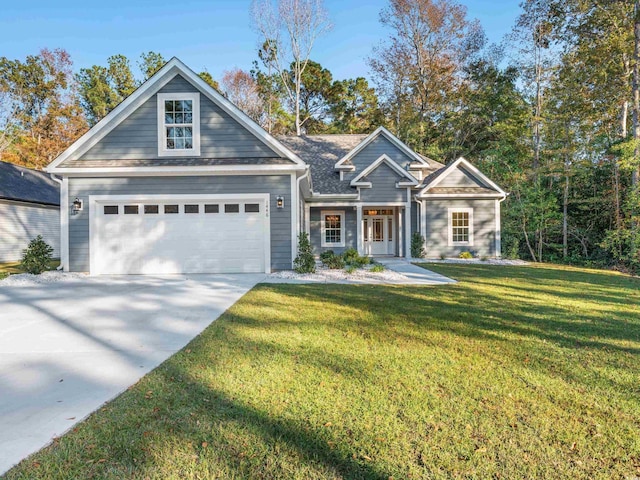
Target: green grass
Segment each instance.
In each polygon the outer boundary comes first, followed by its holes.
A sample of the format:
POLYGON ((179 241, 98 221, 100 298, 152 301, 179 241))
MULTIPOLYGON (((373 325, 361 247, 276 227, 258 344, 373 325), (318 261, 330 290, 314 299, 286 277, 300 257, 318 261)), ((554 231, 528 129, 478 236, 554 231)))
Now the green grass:
POLYGON ((69 433, 7 473, 7 478, 200 478, 312 479, 317 478, 379 479, 432 478, 633 478, 640 475, 640 280, 618 274, 567 267, 508 267, 437 264, 428 267, 460 280, 459 284, 436 287, 404 287, 325 285, 261 285, 254 289, 183 350, 69 433))
MULTIPOLYGON (((10 275, 24 273, 24 270, 20 266, 21 262, 10 262, 6 263, 0 263, 0 280, 10 275)), ((57 259, 51 261, 50 266, 51 270, 55 269, 61 262, 57 259)))

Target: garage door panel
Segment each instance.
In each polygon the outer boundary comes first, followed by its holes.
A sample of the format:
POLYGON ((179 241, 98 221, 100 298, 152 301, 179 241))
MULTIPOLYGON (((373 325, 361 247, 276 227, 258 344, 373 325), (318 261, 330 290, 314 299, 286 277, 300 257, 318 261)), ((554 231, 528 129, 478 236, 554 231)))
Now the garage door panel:
POLYGON ((264 202, 253 199, 244 201, 235 198, 226 202, 240 205, 240 213, 224 213, 224 199, 211 199, 211 203, 219 203, 219 213, 205 213, 203 201, 177 201, 169 196, 161 199, 154 199, 153 205, 159 205, 158 213, 144 213, 144 206, 151 203, 138 203, 138 214, 124 214, 124 205, 135 205, 130 202, 103 201, 96 206, 92 226, 96 229, 95 243, 92 247, 94 273, 115 274, 222 273, 265 272, 265 250, 268 246, 268 219, 264 211, 264 202), (244 203, 260 203, 260 212, 244 212, 244 203), (179 213, 164 213, 164 204, 179 205, 179 213), (105 214, 103 205, 118 205, 118 214, 105 214), (185 204, 199 204, 198 213, 185 213, 185 204))

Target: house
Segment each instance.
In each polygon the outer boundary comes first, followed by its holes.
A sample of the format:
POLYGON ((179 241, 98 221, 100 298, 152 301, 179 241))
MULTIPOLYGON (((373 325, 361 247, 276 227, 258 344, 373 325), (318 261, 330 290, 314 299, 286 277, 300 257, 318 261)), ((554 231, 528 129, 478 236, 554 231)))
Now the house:
POLYGON ((59 211, 60 193, 59 185, 45 173, 37 171, 5 162, 0 162, 0 262, 11 262, 21 260, 22 252, 28 245, 30 241, 38 235, 42 235, 43 239, 54 248, 53 256, 57 258, 60 254, 60 215, 59 211))
POLYGON ((500 255, 500 203, 507 194, 463 158, 446 167, 413 151, 382 127, 368 135, 334 135, 276 138, 264 130, 175 57, 49 165, 47 170, 61 180, 61 262, 66 270, 105 274, 260 272, 292 268, 299 232, 309 232, 316 254, 328 249, 336 251, 352 247, 364 254, 409 257, 412 232, 423 234, 428 256, 456 255, 464 249, 488 256, 500 255))

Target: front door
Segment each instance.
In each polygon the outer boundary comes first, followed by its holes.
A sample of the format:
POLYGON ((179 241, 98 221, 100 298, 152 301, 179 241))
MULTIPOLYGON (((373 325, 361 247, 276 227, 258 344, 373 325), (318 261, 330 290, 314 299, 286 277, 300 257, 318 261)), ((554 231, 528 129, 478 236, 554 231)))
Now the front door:
POLYGON ((363 211, 363 221, 364 249, 366 255, 395 255, 395 244, 394 240, 395 234, 395 227, 393 209, 371 209, 363 211))

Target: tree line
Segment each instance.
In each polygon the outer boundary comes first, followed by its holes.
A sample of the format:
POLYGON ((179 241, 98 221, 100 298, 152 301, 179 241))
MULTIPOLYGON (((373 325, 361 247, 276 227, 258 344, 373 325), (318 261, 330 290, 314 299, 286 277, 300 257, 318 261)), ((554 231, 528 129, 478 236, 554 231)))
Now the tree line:
MULTIPOLYGON (((330 70, 312 59, 316 40, 331 29, 331 22, 321 0, 253 0, 250 14, 257 37, 256 59, 250 68, 228 70, 217 81, 205 70, 199 75, 272 134, 368 133, 383 124, 419 153, 446 163, 464 155, 511 193, 503 205, 503 255, 539 261, 555 261, 640 270, 640 73, 640 0, 525 0, 521 5, 521 12, 511 32, 500 44, 489 44, 479 21, 469 18, 465 6, 453 0, 391 0, 379 15, 385 38, 371 49, 369 78, 336 79, 330 70)), ((73 72, 69 54, 59 50, 44 50, 23 60, 0 59, 0 159, 38 168, 43 167, 89 127, 101 119, 165 63, 164 56, 155 52, 142 53, 133 69, 131 60, 123 55, 110 56, 105 63, 73 72)))

